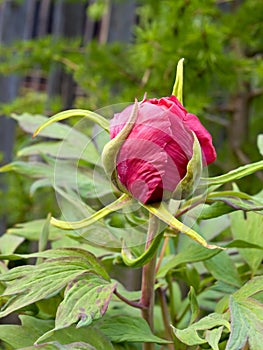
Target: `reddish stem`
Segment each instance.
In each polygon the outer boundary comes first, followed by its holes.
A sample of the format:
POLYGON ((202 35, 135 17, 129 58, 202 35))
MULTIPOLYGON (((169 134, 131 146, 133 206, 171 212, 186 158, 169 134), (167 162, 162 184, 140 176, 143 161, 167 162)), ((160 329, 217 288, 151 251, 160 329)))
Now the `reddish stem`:
MULTIPOLYGON (((153 332, 154 330, 153 314, 154 302, 154 294, 155 276, 155 272, 157 252, 147 264, 143 266, 142 275, 142 293, 140 303, 145 307, 142 311, 142 317, 146 320, 150 327, 153 332)), ((158 231, 159 221, 155 216, 151 215, 150 214, 149 223, 147 237, 145 248, 146 250, 148 248, 158 231)), ((143 350, 154 350, 154 343, 144 343, 143 350)))
POLYGON ((131 306, 136 308, 143 309, 146 307, 140 303, 133 301, 130 300, 126 298, 122 295, 116 290, 115 289, 114 293, 118 298, 127 304, 131 306))

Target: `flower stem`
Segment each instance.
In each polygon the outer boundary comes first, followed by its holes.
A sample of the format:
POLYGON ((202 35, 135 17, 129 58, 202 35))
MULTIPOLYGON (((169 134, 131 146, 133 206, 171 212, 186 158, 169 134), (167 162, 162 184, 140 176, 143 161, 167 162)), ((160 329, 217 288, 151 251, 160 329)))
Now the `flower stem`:
MULTIPOLYGON (((142 305, 145 307, 142 311, 142 317, 146 320, 150 327, 153 332, 154 330, 153 314, 154 302, 154 292, 155 276, 155 272, 157 251, 152 258, 147 264, 143 266, 142 275, 142 291, 140 303, 142 305)), ((159 223, 159 219, 150 213, 146 245, 145 244, 145 249, 147 249, 153 240, 158 231, 159 223)), ((154 343, 144 343, 143 350, 154 350, 154 343)))

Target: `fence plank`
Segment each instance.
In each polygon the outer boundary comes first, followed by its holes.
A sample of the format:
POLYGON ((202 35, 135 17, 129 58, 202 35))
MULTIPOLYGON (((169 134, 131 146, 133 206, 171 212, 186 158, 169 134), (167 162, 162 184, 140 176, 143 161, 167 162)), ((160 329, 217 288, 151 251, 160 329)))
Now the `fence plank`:
MULTIPOLYGON (((52 33, 54 40, 58 40, 63 37, 70 38, 79 37, 81 38, 83 34, 85 15, 85 5, 83 2, 77 3, 70 2, 62 0, 58 0, 55 4, 53 18, 53 27, 52 33)), ((71 74, 65 72, 62 68, 60 64, 54 64, 52 65, 48 80, 48 94, 50 101, 55 96, 61 95, 62 99, 62 105, 63 109, 67 109, 72 108, 75 95, 74 81, 71 74)))
POLYGON ((135 17, 136 1, 132 0, 127 0, 125 1, 112 1, 111 8, 111 14, 109 22, 109 31, 107 41, 110 42, 118 41, 125 42, 130 42, 132 38, 132 29, 135 23, 135 17))

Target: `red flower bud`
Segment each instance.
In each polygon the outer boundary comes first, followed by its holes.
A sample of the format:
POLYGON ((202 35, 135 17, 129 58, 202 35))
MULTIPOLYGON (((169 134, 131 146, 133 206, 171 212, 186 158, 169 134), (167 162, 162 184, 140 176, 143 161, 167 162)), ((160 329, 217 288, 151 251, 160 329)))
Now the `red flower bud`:
MULTIPOLYGON (((187 172, 187 166, 193 155, 194 131, 201 146, 203 158, 203 167, 214 161, 216 157, 216 153, 212 143, 212 139, 209 133, 202 125, 196 116, 188 113, 175 96, 158 99, 143 100, 139 105, 137 119, 132 129, 124 142, 121 146, 118 154, 116 167, 119 180, 130 193, 144 204, 152 202, 159 202, 163 199, 164 193, 173 193, 182 179, 184 178, 187 172)), ((120 113, 114 115, 110 127, 110 135, 111 139, 115 138, 117 134, 121 131, 128 121, 132 111, 133 105, 130 105, 120 113)))

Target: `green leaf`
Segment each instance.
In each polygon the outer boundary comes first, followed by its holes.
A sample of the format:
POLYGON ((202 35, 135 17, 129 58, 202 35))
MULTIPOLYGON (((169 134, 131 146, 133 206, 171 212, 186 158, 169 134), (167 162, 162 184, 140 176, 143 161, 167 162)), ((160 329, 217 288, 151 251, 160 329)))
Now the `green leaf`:
POLYGON ((103 15, 107 12, 108 4, 106 1, 96 1, 98 2, 91 3, 87 10, 88 12, 88 16, 94 21, 98 21, 102 19, 103 15))
POLYGON ((193 288, 194 288, 195 291, 199 290, 200 284, 200 273, 193 264, 186 264, 185 269, 185 278, 184 278, 186 283, 193 288))
MULTIPOLYGON (((86 136, 76 130, 72 130, 72 127, 65 124, 59 123, 55 123, 50 125, 48 129, 42 130, 40 134, 41 136, 53 139, 58 139, 62 140, 68 137, 69 133, 74 133, 74 137, 76 141, 80 137, 86 136)), ((33 115, 26 113, 24 113, 21 115, 12 114, 11 117, 15 119, 19 124, 20 128, 28 133, 33 134, 39 125, 44 124, 48 122, 50 118, 40 115, 33 115)))
POLYGON ((196 319, 198 315, 199 311, 198 303, 195 291, 195 289, 191 286, 189 291, 188 296, 190 302, 191 314, 190 324, 192 324, 196 319))
MULTIPOLYGON (((227 320, 228 315, 213 313, 203 318, 197 322, 182 330, 172 327, 175 335, 180 341, 190 346, 204 344, 208 342, 205 338, 205 334, 203 337, 200 335, 201 331, 209 330, 217 327, 223 326, 230 330, 229 322, 227 320)), ((234 349, 237 350, 238 348, 234 349)))
MULTIPOLYGON (((103 266, 93 254, 88 251, 81 248, 73 248, 69 247, 65 248, 52 249, 41 252, 39 252, 28 254, 21 254, 1 255, 0 258, 3 259, 7 259, 12 258, 16 259, 38 258, 47 258, 46 262, 52 262, 57 260, 60 263, 63 259, 68 260, 72 259, 72 263, 74 263, 74 258, 78 264, 84 268, 87 268, 88 270, 92 269, 92 271, 97 273, 107 280, 110 280, 108 275, 103 266)), ((34 266, 21 266, 21 269, 29 267, 30 268, 34 268, 34 266)), ((13 270, 8 274, 12 275, 13 270)), ((7 275, 7 279, 9 278, 7 275)))
POLYGON ((263 338, 263 305, 257 301, 249 298, 241 300, 234 295, 230 299, 231 327, 231 332, 229 340, 226 347, 226 350, 234 350, 243 348, 243 347, 248 340, 250 350, 258 350, 262 348, 263 338))
POLYGON ((261 348, 263 337, 263 305, 251 297, 256 294, 263 291, 263 276, 258 276, 247 282, 244 286, 234 293, 230 300, 231 326, 231 334, 225 350, 233 350, 242 348, 247 341, 248 341, 251 350, 257 350, 261 348))
POLYGON ((263 246, 257 245, 259 244, 254 244, 247 241, 241 240, 234 240, 224 246, 227 248, 247 248, 263 250, 263 246))
POLYGON ((222 333, 224 327, 223 326, 221 327, 210 330, 207 330, 205 334, 205 339, 206 337, 207 342, 211 347, 214 350, 219 350, 218 344, 220 340, 222 333))
MULTIPOLYGON (((7 232, 7 236, 11 235, 15 235, 21 237, 23 237, 29 240, 39 240, 40 236, 42 230, 46 220, 45 219, 41 219, 39 220, 35 220, 23 223, 19 223, 17 224, 13 227, 9 228, 7 232)), ((49 240, 55 240, 59 239, 64 235, 64 231, 61 230, 53 226, 50 226, 49 231, 49 240)))
POLYGON ((56 122, 64 120, 73 117, 84 117, 93 122, 96 123, 104 129, 104 130, 109 131, 109 122, 105 118, 98 114, 87 110, 77 109, 71 109, 73 110, 69 110, 61 112, 48 119, 45 123, 38 127, 38 129, 34 132, 33 137, 36 137, 40 132, 41 131, 48 126, 56 122))
MULTIPOLYGON (((8 269, 5 263, 1 261, 0 262, 0 274, 2 274, 8 271, 8 269)), ((0 285, 0 293, 1 293, 3 289, 2 288, 1 283, 0 285)))
MULTIPOLYGON (((263 247, 263 216, 256 213, 251 212, 247 213, 245 218, 242 212, 236 212, 231 214, 230 218, 231 220, 231 230, 234 238, 238 240, 243 240, 250 243, 263 247)), ((239 250, 241 255, 246 261, 249 265, 254 274, 260 265, 263 258, 263 251, 254 249, 252 254, 250 249, 244 247, 244 249, 241 247, 239 250)))
POLYGON ((252 163, 244 166, 242 166, 227 173, 219 176, 207 178, 202 178, 201 180, 200 187, 204 186, 221 185, 244 177, 252 174, 258 171, 263 169, 263 161, 259 161, 259 162, 252 163))
POLYGON ((204 205, 204 206, 200 215, 198 218, 200 220, 206 220, 216 218, 225 214, 227 214, 235 210, 235 209, 223 202, 215 202, 210 205, 204 205))
POLYGON ((219 191, 219 193, 210 193, 207 197, 207 202, 215 202, 219 201, 223 202, 235 210, 252 211, 259 211, 263 210, 263 203, 250 196, 247 196, 247 198, 242 198, 238 196, 234 193, 227 194, 227 195, 223 193, 221 195, 219 191))
POLYGON ((228 299, 224 302, 226 303, 223 304, 227 306, 222 310, 222 308, 218 307, 218 303, 226 296, 226 298, 229 298, 229 294, 234 293, 237 289, 237 288, 224 283, 220 281, 219 281, 212 284, 202 291, 200 293, 198 296, 198 302, 201 310, 208 310, 212 312, 214 311, 218 313, 222 313, 226 311, 228 308, 228 299))
POLYGON ((159 269, 157 273, 157 278, 161 278, 165 277, 168 272, 172 269, 181 264, 202 261, 208 259, 222 251, 220 249, 210 250, 203 247, 195 243, 190 241, 188 244, 187 249, 184 249, 181 251, 176 255, 171 255, 165 259, 163 263, 159 269))
POLYGON ((5 254, 7 255, 13 253, 16 249, 24 240, 24 239, 25 238, 14 235, 9 234, 5 234, 1 237, 0 238, 0 252, 1 254, 5 254))
MULTIPOLYGON (((41 132, 41 135, 53 139, 59 139, 64 140, 59 142, 41 142, 24 148, 18 152, 18 156, 29 156, 37 154, 47 154, 59 158, 83 159, 89 162, 97 165, 99 156, 95 146, 89 137, 81 132, 70 126, 59 123, 51 124, 48 129, 41 132)), ((25 113, 25 114, 17 116, 13 116, 19 123, 20 127, 27 132, 34 134, 33 133, 39 125, 48 122, 50 118, 38 115, 30 115, 25 113)))
POLYGON ((27 162, 18 161, 5 165, 0 168, 0 173, 3 172, 8 172, 13 171, 20 174, 28 176, 34 178, 40 178, 45 177, 49 178, 50 174, 50 167, 46 164, 39 162, 27 162))
POLYGON ((59 293, 49 298, 43 299, 36 302, 35 305, 36 306, 38 310, 37 317, 41 318, 42 319, 55 319, 55 317, 57 310, 58 307, 63 298, 62 295, 62 293, 59 293))
POLYGON ((65 328, 77 322, 77 327, 87 326, 93 321, 103 316, 106 311, 117 283, 107 281, 98 276, 91 274, 86 274, 77 280, 70 283, 67 287, 64 294, 64 299, 58 308, 55 323, 55 329, 65 328))
POLYGON ((175 81, 172 92, 172 95, 176 96, 182 105, 183 103, 183 66, 184 58, 181 58, 178 63, 177 66, 176 78, 175 81))
POLYGON ((41 188, 50 187, 50 183, 49 179, 48 179, 42 178, 44 179, 41 179, 34 181, 30 187, 30 188, 29 192, 32 197, 34 196, 36 191, 41 188))
POLYGON ((8 164, 0 168, 0 172, 8 172, 12 171, 25 176, 43 180, 40 184, 38 183, 36 187, 48 186, 52 187, 56 190, 61 184, 69 189, 77 191, 85 198, 97 198, 113 192, 112 191, 106 179, 94 170, 87 167, 83 168, 69 161, 55 160, 46 156, 45 159, 48 163, 38 162, 25 162, 19 161, 8 164), (94 177, 96 177, 96 182, 94 182, 94 177))
POLYGON ((76 328, 74 325, 70 327, 54 331, 52 335, 49 336, 46 340, 47 342, 56 341, 63 345, 65 344, 69 344, 73 343, 77 341, 87 343, 94 347, 97 350, 114 350, 113 346, 109 340, 107 336, 105 336, 103 332, 96 328, 91 326, 87 327, 76 328))
POLYGON ((6 288, 2 296, 4 302, 7 296, 8 300, 0 313, 1 318, 16 310, 42 299, 47 298, 58 293, 63 288, 75 279, 88 272, 96 273, 109 280, 107 273, 97 260, 93 254, 81 249, 69 248, 64 249, 50 250, 48 251, 24 255, 19 255, 25 257, 37 257, 48 258, 44 263, 34 266, 22 266, 14 268, 0 276, 0 280, 6 284, 6 288))
POLYGON ((218 280, 234 286, 239 287, 243 284, 240 278, 237 270, 232 260, 227 253, 223 251, 224 252, 221 252, 217 255, 205 261, 204 263, 206 267, 213 276, 218 280))
POLYGON ((236 299, 241 300, 252 296, 262 291, 263 291, 263 276, 258 276, 256 277, 255 277, 249 281, 241 288, 237 291, 236 291, 234 295, 236 299))
MULTIPOLYGON (((47 247, 49 236, 49 232, 50 224, 51 214, 49 213, 45 222, 42 229, 39 240, 38 245, 38 251, 40 252, 44 251, 47 247)), ((36 263, 37 264, 42 262, 44 260, 41 258, 39 258, 36 263)))
POLYGON ((97 350, 92 345, 82 342, 76 342, 68 344, 61 344, 56 341, 53 342, 43 343, 44 344, 32 346, 21 349, 18 350, 31 350, 38 349, 40 348, 42 350, 97 350))
POLYGON ((100 330, 93 327, 85 327, 77 329, 74 325, 70 327, 56 331, 47 339, 47 343, 32 346, 40 336, 54 328, 54 320, 42 320, 31 316, 21 315, 20 317, 22 325, 0 325, 0 339, 4 341, 16 349, 26 348, 27 349, 45 349, 46 346, 53 346, 52 350, 57 348, 56 346, 66 345, 69 347, 61 347, 58 349, 71 349, 78 349, 72 345, 77 342, 87 344, 96 350, 113 350, 113 346, 105 335, 100 330))
POLYGON ((261 135, 258 135, 257 141, 257 145, 260 153, 263 157, 263 134, 259 134, 261 135))
POLYGON ((42 320, 31 316, 21 315, 20 318, 23 325, 0 325, 0 340, 4 341, 16 349, 21 349, 19 348, 27 347, 34 344, 34 343, 41 335, 49 330, 54 326, 54 322, 50 320, 42 320))
POLYGON ((141 318, 137 317, 131 317, 127 315, 119 315, 112 317, 106 315, 105 317, 95 323, 95 326, 99 328, 112 342, 120 343, 121 342, 149 342, 163 344, 169 343, 169 341, 156 336, 153 334, 149 326, 145 320, 141 318))
POLYGON ((240 210, 248 212, 249 211, 259 211, 263 210, 263 202, 253 197, 242 192, 234 191, 224 191, 220 192, 212 192, 207 195, 206 202, 210 204, 209 206, 206 205, 198 218, 200 220, 204 220, 212 218, 226 214, 233 211, 240 210))
POLYGON ((70 142, 67 138, 61 142, 40 142, 24 148, 18 151, 17 156, 21 157, 45 154, 56 158, 69 159, 75 159, 79 160, 81 159, 85 160, 90 163, 98 165, 99 155, 94 145, 88 137, 79 137, 75 139, 75 142, 70 142))

